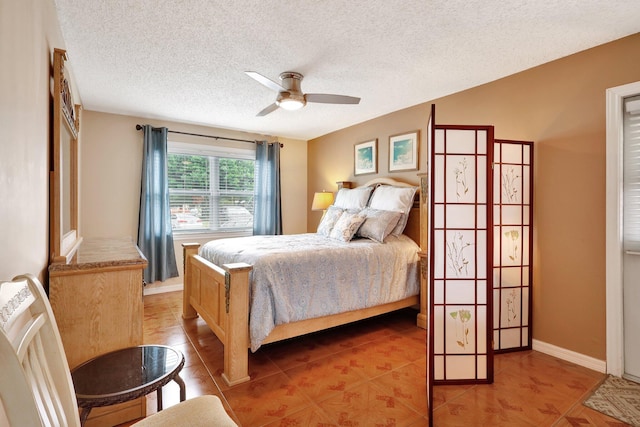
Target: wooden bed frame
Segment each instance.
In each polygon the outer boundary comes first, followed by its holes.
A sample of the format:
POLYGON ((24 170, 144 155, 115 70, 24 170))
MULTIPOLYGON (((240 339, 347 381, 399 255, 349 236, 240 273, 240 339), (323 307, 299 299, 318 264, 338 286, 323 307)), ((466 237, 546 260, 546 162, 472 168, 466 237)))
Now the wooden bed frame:
MULTIPOLYGON (((217 266, 198 255, 199 243, 183 243, 184 261, 183 316, 186 319, 196 318, 198 313, 224 345, 224 365, 222 377, 229 386, 249 381, 248 368, 248 354, 250 346, 249 333, 249 276, 252 266, 244 263, 228 264, 217 266)), ((262 343, 266 344, 326 329, 394 311, 402 308, 415 306, 420 308, 416 324, 426 330, 426 278, 424 274, 425 269, 421 267, 420 280, 420 295, 374 307, 278 325, 262 343)), ((404 233, 420 245, 426 223, 421 225, 420 201, 411 210, 404 233)), ((407 185, 391 179, 376 179, 365 184, 381 183, 396 185, 407 185)))

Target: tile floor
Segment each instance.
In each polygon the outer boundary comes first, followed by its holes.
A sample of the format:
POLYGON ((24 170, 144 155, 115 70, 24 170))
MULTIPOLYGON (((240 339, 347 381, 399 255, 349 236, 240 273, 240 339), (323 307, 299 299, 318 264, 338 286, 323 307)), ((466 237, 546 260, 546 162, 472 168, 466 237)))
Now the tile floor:
MULTIPOLYGON (((223 348, 215 336, 201 319, 181 320, 181 292, 145 296, 144 342, 175 346, 184 353, 186 360, 181 376, 187 385, 187 398, 213 393, 222 399, 228 412, 240 426, 424 426, 428 424, 425 386, 425 331, 415 326, 415 310, 406 310, 299 338, 264 346, 250 357, 250 382, 231 387, 226 386, 221 378, 223 348)), ((434 388, 434 426, 621 426, 625 424, 585 407, 581 403, 603 379, 605 375, 535 351, 495 355, 495 382, 490 385, 464 386, 438 386, 434 388)), ((171 381, 163 390, 165 408, 178 402, 178 386, 171 381)), ((156 395, 147 396, 148 414, 156 412, 156 395)))

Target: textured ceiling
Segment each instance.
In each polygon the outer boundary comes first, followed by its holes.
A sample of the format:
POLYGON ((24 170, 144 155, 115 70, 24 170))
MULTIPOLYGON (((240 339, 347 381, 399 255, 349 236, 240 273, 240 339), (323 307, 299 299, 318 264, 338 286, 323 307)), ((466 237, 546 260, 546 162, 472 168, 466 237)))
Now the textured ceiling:
POLYGON ((205 125, 308 140, 360 122, 494 80, 573 53, 635 33, 640 32, 640 3, 636 0, 362 0, 262 0, 55 0, 71 68, 85 109, 205 125), (277 94, 244 74, 251 69, 276 81, 283 70, 303 73, 302 92, 331 93, 361 97, 360 105, 309 104, 295 113, 279 109, 263 118, 255 115, 274 101, 277 94))

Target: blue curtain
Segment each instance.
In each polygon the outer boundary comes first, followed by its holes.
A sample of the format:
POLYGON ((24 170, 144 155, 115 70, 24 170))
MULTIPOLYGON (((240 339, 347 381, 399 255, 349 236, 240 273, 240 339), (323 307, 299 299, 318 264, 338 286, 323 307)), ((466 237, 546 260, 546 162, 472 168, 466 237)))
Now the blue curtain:
POLYGON ((256 148, 256 174, 255 183, 254 216, 253 235, 282 235, 281 189, 280 178, 280 146, 279 142, 271 143, 264 142, 257 143, 256 148))
POLYGON ((167 162, 167 128, 154 128, 145 124, 144 129, 144 146, 140 205, 138 231, 138 247, 147 259, 148 265, 144 271, 144 282, 149 283, 157 281, 163 281, 169 278, 178 276, 178 272, 173 242, 169 201, 167 162))

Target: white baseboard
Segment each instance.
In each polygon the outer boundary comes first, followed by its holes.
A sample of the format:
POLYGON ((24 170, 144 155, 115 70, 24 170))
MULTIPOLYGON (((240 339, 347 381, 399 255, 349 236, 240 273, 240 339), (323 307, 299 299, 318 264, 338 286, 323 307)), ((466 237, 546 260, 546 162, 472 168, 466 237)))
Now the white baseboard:
POLYGON ((534 339, 532 341, 532 349, 558 358, 602 373, 606 373, 606 361, 597 359, 569 350, 534 339))
POLYGON ((183 284, 183 283, 163 286, 144 287, 143 291, 143 295, 150 295, 164 293, 179 291, 183 291, 183 284))

